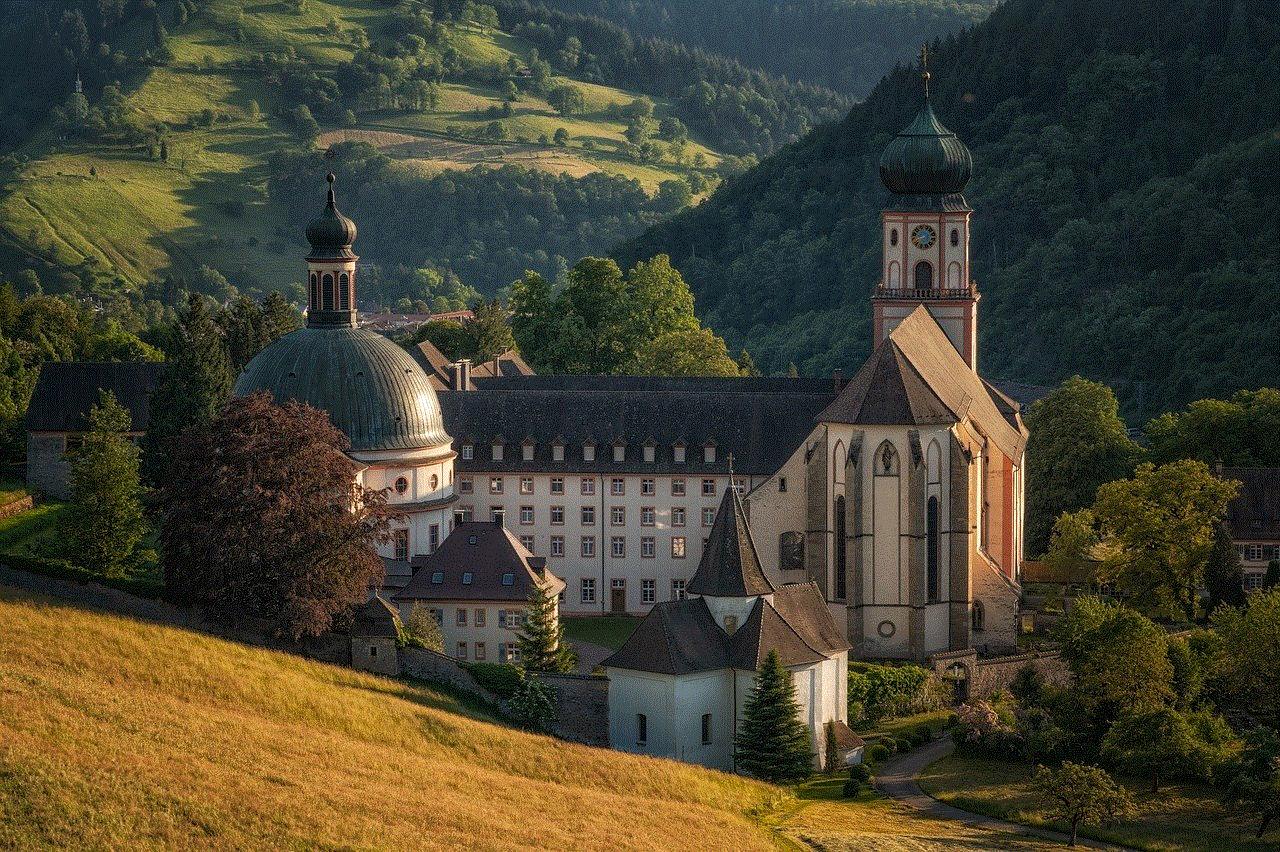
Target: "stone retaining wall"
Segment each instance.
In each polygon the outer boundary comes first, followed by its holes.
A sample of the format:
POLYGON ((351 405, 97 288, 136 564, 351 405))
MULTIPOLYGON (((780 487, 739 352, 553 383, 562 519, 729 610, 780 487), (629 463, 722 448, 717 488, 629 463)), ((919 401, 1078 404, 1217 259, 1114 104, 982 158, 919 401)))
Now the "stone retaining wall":
POLYGON ((452 687, 476 696, 487 702, 496 703, 497 697, 483 688, 457 660, 435 651, 413 647, 403 647, 399 653, 401 674, 424 680, 445 683, 452 687))
POLYGON ((1008 688, 1019 671, 1029 664, 1038 670, 1049 684, 1060 687, 1069 686, 1071 681, 1070 671, 1058 651, 1035 652, 992 658, 979 659, 976 651, 969 650, 932 655, 931 663, 937 675, 945 680, 954 681, 950 674, 959 670, 964 679, 962 688, 956 692, 958 701, 988 700, 992 694, 1008 688))
POLYGON ((599 747, 609 747, 608 714, 608 678, 603 676, 570 674, 530 673, 532 677, 554 689, 557 721, 553 729, 556 735, 568 740, 599 747))

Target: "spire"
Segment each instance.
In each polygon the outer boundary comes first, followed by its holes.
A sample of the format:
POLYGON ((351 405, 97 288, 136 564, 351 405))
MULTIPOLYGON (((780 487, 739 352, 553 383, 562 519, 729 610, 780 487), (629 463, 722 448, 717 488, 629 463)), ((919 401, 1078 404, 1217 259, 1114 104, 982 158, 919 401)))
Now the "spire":
POLYGON ((747 522, 741 499, 731 482, 724 495, 697 570, 687 585, 687 593, 715 597, 747 597, 772 594, 775 590, 763 571, 747 522))

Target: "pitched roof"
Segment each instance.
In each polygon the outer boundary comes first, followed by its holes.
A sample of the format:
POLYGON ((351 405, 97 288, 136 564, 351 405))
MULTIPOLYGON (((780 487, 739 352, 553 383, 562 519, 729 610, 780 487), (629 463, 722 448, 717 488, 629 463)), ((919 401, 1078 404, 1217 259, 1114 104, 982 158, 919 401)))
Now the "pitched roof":
POLYGON ((819 422, 856 424, 911 425, 934 425, 959 422, 967 417, 1009 457, 1018 458, 1026 441, 1026 431, 1011 404, 970 369, 926 307, 921 304, 888 334, 846 388, 817 418, 819 422))
MULTIPOLYGON (((425 340, 409 348, 409 352, 427 374, 436 391, 453 389, 451 366, 452 362, 429 341, 425 340)), ((473 386, 467 389, 474 389, 474 380, 502 377, 534 375, 533 371, 515 349, 506 352, 491 360, 472 363, 470 371, 473 386)))
POLYGON ((359 637, 397 637, 396 623, 399 614, 395 608, 379 595, 376 595, 356 610, 351 635, 359 637))
POLYGON ((730 664, 725 633, 715 622, 701 597, 661 603, 652 608, 621 648, 602 662, 602 666, 674 675, 725 668, 730 664))
POLYGON ((492 461, 488 452, 475 452, 475 459, 457 459, 457 471, 519 471, 532 465, 561 467, 568 472, 686 474, 725 474, 728 453, 734 454, 734 470, 745 475, 768 475, 776 472, 813 429, 813 419, 833 398, 832 380, 756 378, 719 379, 594 376, 519 376, 475 380, 477 390, 439 392, 446 425, 456 448, 466 443, 484 447, 500 435, 515 445, 530 437, 535 441, 533 462, 524 462, 521 451, 505 452, 502 461, 492 461), (594 461, 583 461, 581 447, 587 443, 607 448, 620 438, 627 444, 624 462, 614 462, 612 452, 597 452, 594 461), (700 448, 713 439, 717 447, 715 461, 707 464, 700 448), (558 437, 566 446, 563 461, 553 462, 552 446, 558 437), (675 462, 673 447, 681 442, 688 448, 684 462, 675 462), (654 462, 644 462, 643 445, 653 440, 654 462))
POLYGON ((728 668, 756 671, 770 650, 776 650, 783 665, 792 667, 818 662, 850 647, 826 608, 814 583, 784 585, 774 594, 772 606, 764 597, 758 598, 744 623, 730 637, 714 620, 703 597, 657 604, 618 651, 603 661, 602 666, 662 674, 677 675, 728 668))
POLYGON ((775 589, 763 571, 746 519, 744 510, 736 488, 726 488, 697 569, 685 588, 689 594, 707 595, 721 597, 745 597, 772 593, 775 589))
POLYGON ((1251 468, 1229 467, 1223 469, 1219 475, 1224 479, 1240 481, 1241 485, 1238 495, 1228 503, 1227 522, 1234 541, 1280 541, 1280 468, 1251 468))
POLYGON ((433 554, 413 562, 420 565, 405 588, 394 596, 393 600, 463 600, 528 601, 536 584, 544 584, 552 595, 564 589, 564 582, 545 569, 545 557, 536 557, 523 547, 514 535, 496 522, 471 522, 458 523, 433 554))
POLYGON ((90 428, 86 418, 90 409, 99 403, 101 390, 110 391, 131 416, 131 432, 145 431, 149 417, 149 400, 165 367, 163 363, 143 362, 105 363, 101 362, 48 362, 41 365, 39 376, 31 398, 26 417, 27 428, 31 431, 78 432, 90 428))

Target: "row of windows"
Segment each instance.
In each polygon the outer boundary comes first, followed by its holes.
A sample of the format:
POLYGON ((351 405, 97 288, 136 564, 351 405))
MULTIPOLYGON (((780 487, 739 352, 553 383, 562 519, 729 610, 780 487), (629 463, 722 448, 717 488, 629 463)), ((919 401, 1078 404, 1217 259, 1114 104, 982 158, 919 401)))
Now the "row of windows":
MULTIPOLYGON (((506 444, 500 439, 491 444, 490 452, 492 461, 504 461, 506 444)), ((709 442, 703 446, 703 463, 715 464, 718 450, 714 442, 709 442)), ((626 444, 618 443, 612 445, 612 455, 614 463, 622 463, 626 461, 626 444)), ((686 463, 686 445, 681 444, 672 445, 672 459, 674 463, 686 463)), ((521 456, 523 461, 529 462, 534 461, 536 443, 527 442, 521 445, 521 456)), ((656 460, 656 445, 650 443, 642 446, 642 457, 644 462, 653 464, 656 460)), ((552 460, 556 462, 565 462, 565 444, 558 442, 552 445, 552 460)), ((582 461, 594 462, 596 458, 596 445, 588 443, 582 446, 582 461)), ((461 458, 468 460, 475 458, 475 444, 465 443, 460 446, 461 458)))
MULTIPOLYGON (((536 524, 536 508, 528 505, 519 507, 519 524, 527 526, 536 524)), ((656 526, 657 511, 655 507, 641 507, 640 512, 640 522, 642 526, 656 526)), ((610 507, 610 526, 626 526, 626 507, 610 507)), ((595 526, 595 506, 581 506, 579 514, 580 524, 586 526, 595 526)), ((685 507, 672 507, 670 511, 671 525, 681 527, 686 525, 687 512, 685 507)), ((565 506, 550 506, 549 511, 549 520, 551 525, 563 525, 565 521, 565 506)), ((702 507, 701 512, 701 523, 704 528, 713 526, 717 510, 713 507, 702 507)), ((470 520, 474 515, 474 508, 468 505, 458 506, 457 511, 464 516, 464 520, 470 520)), ((490 506, 490 514, 492 521, 506 514, 502 506, 490 506)))
MULTIPOLYGON (((519 648, 515 643, 498 643, 497 647, 498 655, 497 660, 502 663, 517 664, 521 663, 521 656, 519 648)), ((474 656, 470 658, 477 662, 483 662, 487 660, 487 643, 482 641, 473 643, 474 656)), ((464 661, 468 660, 468 643, 460 640, 456 645, 456 659, 464 661)))
MULTIPOLYGON (((949 242, 952 247, 957 247, 959 244, 959 233, 957 229, 950 230, 949 242)), ((897 246, 899 243, 899 231, 895 228, 890 231, 890 242, 891 246, 897 246)))
MULTIPOLYGON (((406 477, 400 476, 394 482, 393 486, 397 495, 401 496, 405 495, 409 488, 409 482, 406 477)), ((429 476, 429 489, 434 492, 439 486, 439 477, 434 473, 429 476)))
MULTIPOLYGON (((395 560, 405 561, 409 559, 409 541, 410 533, 408 529, 397 529, 392 531, 394 555, 395 560)), ((438 524, 430 524, 428 530, 428 553, 434 553, 438 546, 440 537, 440 528, 438 524)))
POLYGON ((313 271, 309 276, 310 293, 309 303, 312 309, 331 311, 336 309, 341 311, 353 309, 352 290, 353 278, 346 272, 341 273, 338 279, 338 288, 335 295, 334 280, 333 274, 325 273, 321 278, 313 271))
MULTIPOLYGON (((647 716, 643 714, 636 714, 636 745, 647 745, 647 716)), ((703 714, 701 718, 701 741, 704 746, 712 743, 712 714, 703 714)))
MULTIPOLYGON (((501 476, 490 476, 488 488, 490 494, 504 494, 506 487, 505 478, 501 476)), ((530 495, 535 494, 535 481, 533 477, 518 477, 519 494, 530 495)), ((610 494, 619 496, 626 495, 626 477, 613 477, 610 482, 610 494)), ((596 478, 583 476, 580 480, 580 494, 593 496, 596 492, 596 478)), ((469 475, 459 476, 458 489, 461 494, 474 494, 474 478, 469 475)), ((560 495, 565 494, 565 482, 563 477, 551 477, 549 481, 549 494, 560 495)), ((717 493, 717 480, 705 477, 701 482, 701 494, 714 497, 717 493)), ((671 496, 684 496, 686 492, 686 483, 684 478, 673 478, 670 484, 671 496)), ((655 479, 643 478, 640 482, 640 495, 654 495, 656 491, 655 479)), ((745 486, 744 480, 736 479, 735 486, 741 491, 745 486)), ((401 489, 397 481, 397 490, 401 489)), ((780 490, 786 490, 784 485, 780 490)))
MULTIPOLYGON (((587 577, 580 580, 580 603, 596 603, 596 579, 587 577)), ((656 602, 657 584, 656 579, 641 579, 641 602, 651 604, 656 602)), ((686 596, 686 579, 674 579, 670 581, 671 591, 671 600, 684 600, 686 596)), ((611 578, 611 589, 626 590, 626 578, 611 578)))
POLYGON ((1273 545, 1251 544, 1246 545, 1240 545, 1237 547, 1240 558, 1247 561, 1267 561, 1280 558, 1280 546, 1273 545))
MULTIPOLYGON (((610 540, 610 555, 614 558, 625 558, 627 554, 626 536, 612 536, 610 540)), ((682 536, 670 537, 671 558, 685 558, 687 550, 687 539, 682 536)), ((640 557, 653 559, 656 555, 656 537, 640 537, 640 557)), ((581 557, 594 557, 596 553, 596 538, 592 536, 582 536, 579 541, 581 557)), ((565 536, 550 536, 549 556, 554 557, 565 557, 565 536)), ((534 536, 521 536, 521 544, 528 550, 533 551, 534 536)))

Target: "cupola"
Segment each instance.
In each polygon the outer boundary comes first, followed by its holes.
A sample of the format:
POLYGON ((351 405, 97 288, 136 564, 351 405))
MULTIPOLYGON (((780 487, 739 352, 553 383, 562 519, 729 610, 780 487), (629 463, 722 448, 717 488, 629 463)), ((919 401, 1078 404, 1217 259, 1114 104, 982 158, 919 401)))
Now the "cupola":
POLYGON ((336 207, 333 186, 335 175, 329 172, 327 179, 329 186, 326 205, 320 215, 311 221, 306 230, 306 236, 311 247, 307 260, 356 258, 351 248, 357 235, 357 229, 353 220, 340 213, 336 207))
MULTIPOLYGON (((971 152, 958 137, 939 122, 931 107, 928 86, 930 76, 926 66, 922 73, 925 97, 919 112, 911 124, 896 136, 882 154, 879 166, 881 179, 887 189, 896 195, 948 195, 962 192, 972 174, 973 164, 971 152)), ((922 50, 922 65, 928 54, 922 50)))

